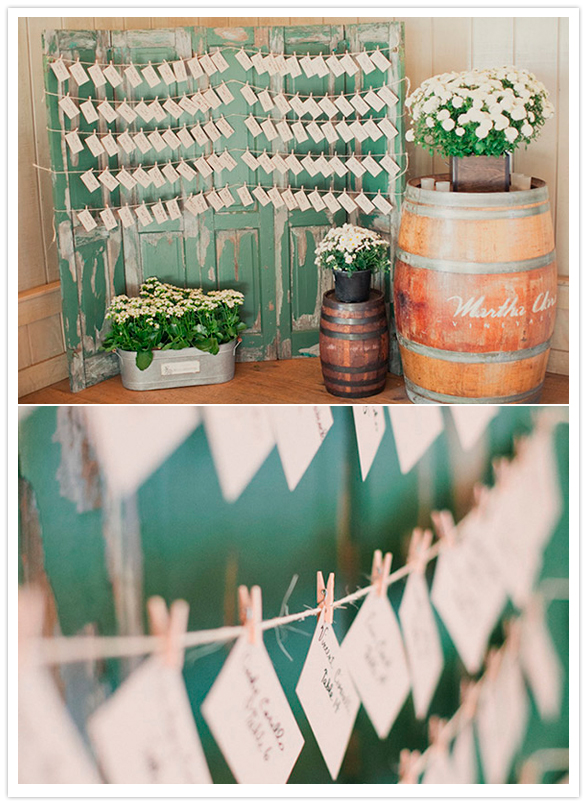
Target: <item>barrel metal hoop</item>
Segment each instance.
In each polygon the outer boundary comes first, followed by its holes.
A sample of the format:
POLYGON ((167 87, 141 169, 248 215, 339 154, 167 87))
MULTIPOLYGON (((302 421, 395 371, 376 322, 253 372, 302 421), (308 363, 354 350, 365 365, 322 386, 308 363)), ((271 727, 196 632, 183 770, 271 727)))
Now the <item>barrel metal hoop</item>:
POLYGON ((435 359, 445 360, 456 363, 476 364, 481 363, 504 363, 529 359, 541 354, 550 348, 550 339, 534 347, 512 351, 477 353, 446 350, 425 345, 415 342, 398 333, 398 341, 402 347, 413 353, 435 359))
POLYGON ((325 377, 325 382, 335 385, 351 385, 357 387, 364 387, 372 385, 380 385, 382 381, 382 377, 377 377, 369 379, 359 380, 353 380, 337 378, 325 377))
POLYGON ((356 389, 350 392, 331 389, 333 390, 326 389, 334 396, 345 398, 358 398, 371 397, 385 390, 385 383, 382 383, 381 386, 373 389, 360 390, 356 389))
POLYGON ((486 209, 449 208, 430 206, 426 206, 408 201, 404 201, 404 210, 420 217, 463 220, 491 220, 516 219, 534 216, 550 212, 550 207, 548 201, 537 206, 521 208, 504 207, 503 209, 492 210, 486 209))
POLYGON ((422 388, 405 377, 405 384, 407 389, 419 397, 424 401, 432 404, 439 403, 489 404, 494 403, 501 404, 514 403, 522 401, 530 402, 534 402, 538 401, 543 386, 543 382, 534 388, 524 392, 512 395, 491 397, 463 397, 435 392, 422 388))
MULTIPOLYGON (((509 205, 513 202, 522 205, 548 201, 548 188, 545 182, 541 180, 536 180, 539 185, 526 191, 508 191, 493 193, 463 193, 459 192, 441 193, 434 190, 430 191, 415 187, 410 181, 406 187, 405 198, 411 201, 447 208, 470 207, 473 203, 478 206, 488 206, 509 205)), ((450 178, 446 175, 441 178, 448 179, 450 178)))
POLYGON ((334 295, 334 290, 327 291, 323 296, 323 307, 335 310, 339 310, 359 312, 368 309, 374 305, 384 308, 384 296, 382 292, 371 287, 370 294, 370 298, 364 302, 347 303, 338 301, 334 295))
POLYGON ((329 363, 322 360, 322 368, 329 371, 350 374, 359 374, 371 372, 379 372, 383 369, 387 370, 387 361, 380 361, 362 366, 348 367, 329 363))
POLYGON ((354 340, 366 340, 377 337, 387 332, 387 325, 383 326, 376 330, 362 333, 344 333, 324 328, 321 324, 320 329, 320 333, 327 337, 336 339, 353 341, 354 340))
POLYGON ((544 268, 553 263, 557 257, 555 249, 545 255, 525 260, 506 262, 481 263, 469 261, 457 261, 426 257, 421 255, 417 255, 406 252, 398 247, 396 251, 396 258, 410 267, 435 271, 459 274, 473 274, 486 275, 504 273, 523 273, 544 268))
POLYGON ((381 318, 381 312, 372 316, 364 317, 359 319, 355 318, 348 318, 331 316, 325 313, 322 313, 321 319, 331 323, 347 325, 358 325, 371 324, 375 321, 381 318))

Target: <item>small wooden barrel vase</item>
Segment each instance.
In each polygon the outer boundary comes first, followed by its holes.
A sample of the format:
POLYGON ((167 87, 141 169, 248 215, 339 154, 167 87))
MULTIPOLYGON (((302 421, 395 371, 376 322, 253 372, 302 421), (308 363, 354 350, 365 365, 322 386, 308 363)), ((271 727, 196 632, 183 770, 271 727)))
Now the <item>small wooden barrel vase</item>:
POLYGON ((406 191, 398 240, 394 279, 395 316, 407 394, 415 403, 531 403, 539 400, 544 379, 555 318, 557 295, 557 271, 547 186, 543 180, 533 178, 531 190, 496 193, 449 193, 420 190, 418 178, 409 182, 406 191))
POLYGON ((368 300, 360 303, 344 303, 337 300, 332 290, 324 294, 321 312, 319 341, 322 372, 327 391, 334 395, 344 397, 364 397, 376 394, 384 389, 388 370, 389 348, 389 334, 383 292, 372 289, 368 300))

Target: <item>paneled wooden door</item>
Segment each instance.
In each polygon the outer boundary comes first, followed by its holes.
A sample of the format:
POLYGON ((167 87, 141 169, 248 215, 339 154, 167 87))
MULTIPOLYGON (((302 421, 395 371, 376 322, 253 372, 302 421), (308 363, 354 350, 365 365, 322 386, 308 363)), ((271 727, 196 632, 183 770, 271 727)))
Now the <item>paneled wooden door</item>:
MULTIPOLYGON (((113 193, 103 188, 90 194, 78 177, 85 169, 115 169, 190 160, 211 152, 213 146, 161 151, 154 157, 137 154, 93 157, 87 149, 73 157, 63 140, 63 132, 77 127, 82 135, 97 127, 99 135, 143 128, 147 134, 157 123, 127 125, 118 119, 108 126, 102 119, 89 126, 81 115, 70 121, 57 105, 62 90, 51 70, 46 68, 47 98, 66 341, 73 390, 81 389, 117 373, 117 360, 99 349, 107 324, 103 315, 113 294, 135 294, 142 280, 151 275, 182 286, 210 288, 235 287, 245 294, 244 318, 248 325, 237 355, 240 360, 263 360, 317 353, 320 302, 324 291, 332 284, 331 275, 321 275, 314 266, 314 248, 329 227, 346 221, 346 212, 287 211, 285 207, 242 206, 234 188, 242 183, 312 188, 325 186, 304 171, 294 180, 292 174, 276 181, 261 170, 251 171, 240 158, 245 149, 284 153, 291 149, 279 140, 268 141, 263 133, 254 139, 243 123, 247 114, 265 115, 259 103, 251 109, 239 91, 247 80, 258 89, 268 87, 273 92, 326 94, 352 91, 360 86, 347 77, 295 78, 245 73, 234 56, 240 46, 302 55, 333 52, 382 46, 393 63, 389 74, 402 104, 403 36, 399 22, 372 25, 162 29, 149 31, 50 31, 45 36, 46 61, 61 53, 66 59, 142 65, 188 57, 221 47, 229 66, 224 72, 150 90, 144 81, 136 91, 125 81, 117 90, 108 85, 96 90, 91 81, 78 87, 71 80, 67 89, 80 103, 86 98, 138 101, 176 96, 225 83, 234 97, 232 104, 195 116, 202 122, 223 115, 236 131, 228 141, 220 140, 220 150, 226 147, 238 164, 232 171, 181 181, 168 191, 137 187, 130 191, 119 185, 113 193), (101 225, 88 234, 69 211, 154 202, 159 198, 182 197, 229 184, 237 203, 217 213, 210 209, 196 217, 186 213, 179 220, 107 230, 101 225)), ((364 142, 374 154, 388 147, 401 168, 403 164, 401 118, 395 115, 399 136, 387 144, 364 142)), ((360 216, 358 221, 395 236, 398 205, 390 216, 360 216)), ((353 180, 367 190, 388 189, 384 178, 353 180)), ((297 154, 318 151, 312 140, 294 146, 297 154)), ((351 151, 341 140, 328 147, 333 154, 351 151)), ((354 187, 348 176, 335 179, 334 188, 354 187)), ((403 180, 390 183, 391 199, 403 186, 403 180)), ((367 86, 380 86, 385 74, 377 73, 367 86)), ((183 125, 169 116, 158 127, 183 125)), ((275 106, 268 114, 275 119, 282 116, 275 106)), ((357 142, 351 144, 355 153, 362 149, 357 142)))

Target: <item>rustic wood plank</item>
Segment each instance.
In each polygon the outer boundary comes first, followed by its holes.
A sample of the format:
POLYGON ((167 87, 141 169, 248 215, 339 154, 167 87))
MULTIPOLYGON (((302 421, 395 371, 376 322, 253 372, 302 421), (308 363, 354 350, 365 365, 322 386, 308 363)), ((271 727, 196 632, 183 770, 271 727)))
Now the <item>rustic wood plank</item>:
POLYGON ((560 350, 552 349, 550 353, 549 359, 547 367, 549 372, 554 374, 552 376, 566 376, 568 380, 569 370, 569 354, 568 350, 560 350))
MULTIPOLYGON (((432 22, 431 17, 409 17, 404 20, 405 28, 405 71, 410 83, 410 91, 415 90, 423 80, 433 75, 432 22)), ((407 147, 409 166, 408 179, 431 174, 433 170, 432 156, 420 146, 408 143, 407 147)))
POLYGON ((152 17, 124 17, 123 20, 123 26, 122 26, 124 30, 150 30, 152 27, 152 17))
POLYGON ((61 313, 56 313, 58 314, 32 322, 28 325, 31 348, 31 356, 32 364, 40 363, 60 355, 64 352, 64 345, 61 318, 61 313))
POLYGON ((558 109, 557 158, 556 175, 557 179, 556 198, 556 224, 555 237, 557 249, 557 258, 559 274, 569 275, 569 265, 569 19, 560 17, 558 22, 559 26, 558 47, 558 93, 554 102, 558 109))
POLYGON ((61 313, 61 304, 60 283, 57 281, 50 284, 31 289, 19 294, 18 305, 18 317, 20 326, 61 313))
MULTIPOLYGON (((326 392, 323 382, 319 359, 308 358, 283 361, 270 361, 242 363, 237 366, 234 379, 226 384, 144 392, 135 392, 124 389, 118 376, 76 393, 71 393, 67 381, 61 381, 34 393, 26 393, 18 402, 22 404, 250 404, 319 404, 345 405, 353 402, 334 397, 326 392)), ((389 374, 385 391, 373 397, 353 401, 357 403, 406 404, 408 400, 401 377, 389 374)), ((547 374, 541 402, 545 404, 568 404, 569 379, 562 375, 547 374)))
MULTIPOLYGON (((19 372, 18 378, 19 394, 27 395, 34 392, 38 389, 42 389, 68 376, 68 368, 67 357, 64 353, 41 363, 27 367, 19 372)), ((64 380, 65 385, 69 390, 69 380, 64 380)))
POLYGON ((30 345, 28 331, 28 327, 26 325, 18 327, 18 367, 19 371, 28 367, 32 364, 30 345))
POLYGON ((472 67, 477 68, 493 67, 512 64, 514 60, 514 17, 474 17, 472 21, 472 43, 471 47, 472 67))

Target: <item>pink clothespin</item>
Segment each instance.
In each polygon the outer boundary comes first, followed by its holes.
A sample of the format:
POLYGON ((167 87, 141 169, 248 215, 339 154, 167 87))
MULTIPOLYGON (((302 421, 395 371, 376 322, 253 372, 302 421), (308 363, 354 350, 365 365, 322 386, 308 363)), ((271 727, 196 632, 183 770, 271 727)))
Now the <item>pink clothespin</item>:
POLYGON ((457 541, 457 535, 455 522, 452 514, 449 510, 431 511, 431 518, 438 537, 446 542, 449 547, 454 547, 457 541))
POLYGON ((490 495, 490 489, 486 486, 480 483, 475 483, 473 490, 475 504, 482 512, 487 506, 490 495))
POLYGON ((262 619, 262 599, 261 588, 255 584, 250 590, 244 585, 240 585, 238 589, 239 609, 240 622, 247 627, 248 637, 249 642, 254 645, 259 645, 262 639, 260 626, 262 619))
POLYGON ((426 554, 431 545, 433 537, 433 532, 429 529, 424 530, 419 527, 413 530, 408 553, 408 564, 413 565, 415 570, 422 573, 424 572, 427 564, 426 554))
POLYGON ((428 725, 428 734, 429 744, 437 748, 442 751, 448 751, 448 742, 445 730, 447 720, 436 715, 429 716, 428 725))
POLYGON ((334 573, 330 573, 326 586, 322 572, 318 570, 317 575, 317 599, 318 607, 324 611, 324 622, 332 625, 333 621, 334 584, 334 573))
POLYGON ((20 670, 31 663, 35 655, 34 642, 42 636, 45 614, 45 597, 41 587, 30 585, 19 589, 18 596, 18 663, 20 670))
POLYGON ((520 618, 509 618, 504 623, 504 628, 507 644, 507 649, 516 655, 519 652, 521 640, 521 634, 522 626, 520 618))
POLYGON ((387 589, 386 580, 389 575, 392 562, 392 554, 388 551, 383 558, 381 550, 377 549, 374 553, 372 567, 371 578, 371 582, 378 596, 385 596, 387 589))
POLYGON ((417 750, 402 749, 400 753, 399 778, 399 784, 417 784, 419 771, 418 769, 421 753, 417 750))
POLYGON ((502 659, 502 651, 494 647, 489 649, 486 658, 486 671, 487 677, 490 681, 494 681, 497 677, 502 659))
POLYGON ((463 720, 468 721, 472 720, 476 711, 479 694, 479 686, 473 680, 464 678, 460 682, 460 703, 461 716, 463 720))
POLYGON ((147 605, 150 629, 151 633, 161 639, 162 643, 161 657, 165 665, 179 670, 183 667, 184 651, 182 644, 182 638, 187 629, 189 606, 187 602, 180 599, 173 602, 168 612, 164 599, 160 596, 153 596, 148 600, 147 605))

